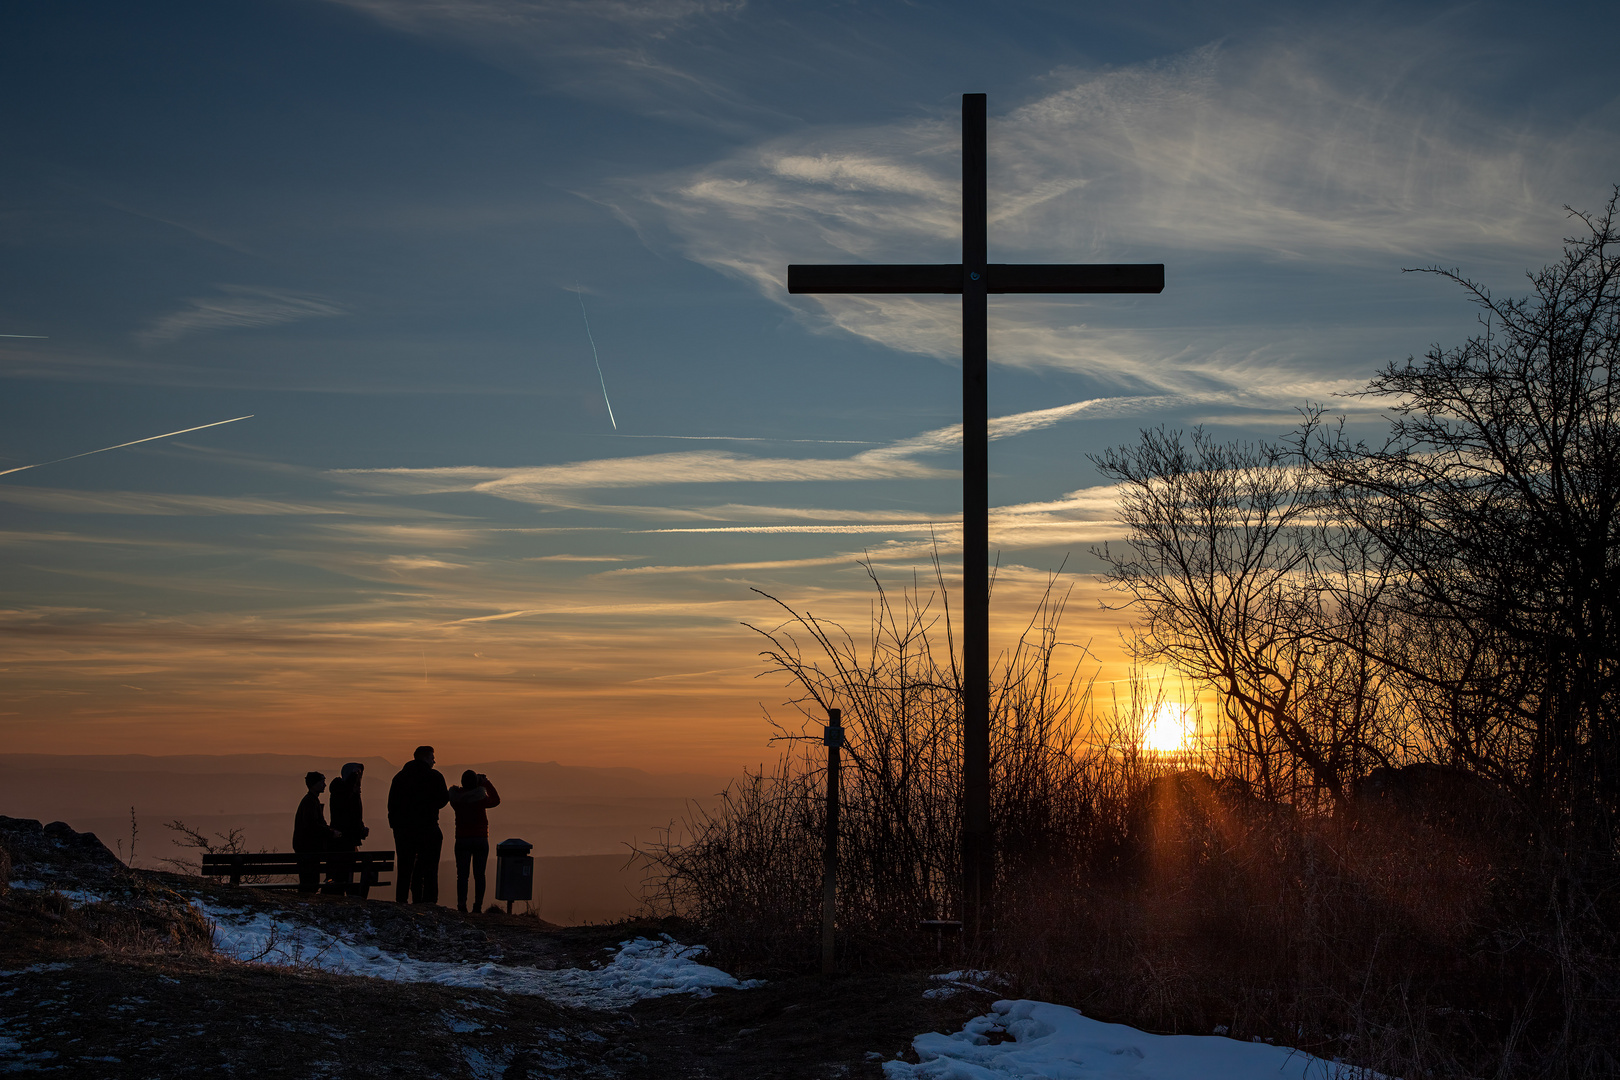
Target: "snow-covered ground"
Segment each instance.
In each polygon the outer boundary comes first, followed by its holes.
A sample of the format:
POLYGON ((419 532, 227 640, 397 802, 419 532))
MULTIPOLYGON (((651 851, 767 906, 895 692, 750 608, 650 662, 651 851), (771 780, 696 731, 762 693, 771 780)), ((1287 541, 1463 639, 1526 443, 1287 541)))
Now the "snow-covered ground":
POLYGON ((1376 1074, 1293 1050, 1261 1043, 1247 1043, 1216 1036, 1161 1036, 1088 1018, 1072 1008, 1029 1000, 995 1002, 990 1013, 967 1022, 962 1031, 948 1036, 931 1032, 912 1040, 921 1063, 884 1062, 885 1080, 1141 1080, 1375 1080, 1376 1074))
POLYGON ((621 1008, 641 999, 683 993, 709 997, 716 988, 746 989, 760 984, 757 980, 740 981, 716 968, 696 962, 702 946, 683 946, 666 935, 660 940, 641 938, 623 942, 611 962, 597 969, 544 970, 485 962, 451 962, 418 960, 343 938, 319 927, 280 918, 266 911, 231 908, 193 901, 214 925, 214 946, 220 953, 239 960, 273 964, 307 966, 334 973, 491 990, 544 997, 560 1004, 599 1009, 621 1008))
POLYGON ((33 891, 55 891, 75 904, 81 905, 101 902, 106 898, 100 894, 84 890, 72 889, 62 889, 53 884, 37 880, 29 879, 10 882, 10 888, 33 891))

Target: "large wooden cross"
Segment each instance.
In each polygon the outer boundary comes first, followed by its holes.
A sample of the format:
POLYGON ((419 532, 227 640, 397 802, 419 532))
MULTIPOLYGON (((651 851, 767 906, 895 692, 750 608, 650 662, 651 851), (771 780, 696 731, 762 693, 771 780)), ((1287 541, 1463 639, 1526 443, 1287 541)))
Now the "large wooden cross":
POLYGON ((965 931, 976 938, 988 927, 994 861, 990 832, 990 724, 987 340, 987 295, 1019 293, 1161 293, 1164 285, 1163 264, 992 264, 987 261, 986 94, 963 95, 962 263, 921 265, 789 265, 789 293, 872 293, 961 294, 963 326, 963 551, 964 749, 962 861, 963 881, 962 916, 965 931))

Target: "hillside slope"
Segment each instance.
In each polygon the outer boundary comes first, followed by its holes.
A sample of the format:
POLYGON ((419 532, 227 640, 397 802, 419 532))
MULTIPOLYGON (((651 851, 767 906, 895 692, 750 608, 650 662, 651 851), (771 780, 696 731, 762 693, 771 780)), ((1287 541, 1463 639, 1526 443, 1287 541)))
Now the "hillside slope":
POLYGON ((173 874, 126 870, 95 838, 61 825, 0 817, 0 845, 13 859, 0 915, 0 1069, 90 1077, 312 1076, 522 1078, 736 1078, 878 1077, 880 1061, 904 1052, 918 1031, 954 1030, 989 1001, 983 994, 925 999, 926 975, 894 975, 843 978, 777 977, 757 987, 643 997, 615 1009, 560 1004, 538 992, 503 992, 478 984, 480 971, 529 972, 531 981, 603 982, 630 941, 691 944, 688 931, 677 923, 626 923, 608 927, 562 927, 504 914, 462 916, 448 909, 231 888, 173 874), (369 956, 396 956, 421 974, 467 973, 459 986, 325 971, 319 949, 298 955, 299 942, 333 938, 369 956), (259 963, 238 959, 217 946, 219 926, 283 927, 259 963), (233 912, 214 926, 202 912, 233 912))

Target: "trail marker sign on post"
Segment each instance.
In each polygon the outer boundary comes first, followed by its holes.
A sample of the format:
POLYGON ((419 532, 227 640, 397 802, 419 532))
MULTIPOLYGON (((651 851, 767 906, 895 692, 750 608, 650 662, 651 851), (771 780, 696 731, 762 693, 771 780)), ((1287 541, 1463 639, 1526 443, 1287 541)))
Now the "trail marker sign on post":
POLYGON ((989 595, 987 349, 987 296, 1010 293, 1161 293, 1165 284, 1163 264, 990 264, 987 259, 987 205, 986 94, 964 94, 963 101, 962 262, 958 264, 848 265, 789 265, 788 292, 798 294, 833 293, 961 294, 963 326, 963 502, 964 796, 962 850, 962 916, 966 931, 976 939, 988 928, 993 869, 990 823, 989 750, 989 595))

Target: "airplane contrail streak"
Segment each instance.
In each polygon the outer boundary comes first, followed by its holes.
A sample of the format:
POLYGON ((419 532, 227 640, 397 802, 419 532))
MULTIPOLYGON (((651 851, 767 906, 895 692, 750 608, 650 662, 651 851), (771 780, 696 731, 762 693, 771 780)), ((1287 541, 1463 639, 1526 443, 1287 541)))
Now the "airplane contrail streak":
POLYGON ((0 338, 33 339, 38 339, 43 340, 49 338, 44 335, 10 334, 0 334, 0 338))
POLYGON ((583 298, 582 290, 576 284, 576 294, 580 302, 582 317, 591 347, 596 368, 613 429, 616 433, 617 427, 606 388, 593 335, 590 329, 583 298))
POLYGON ((251 418, 256 414, 249 414, 244 416, 183 429, 173 432, 152 436, 44 462, 12 468, 0 471, 0 476, 62 462, 147 442, 164 439, 183 434, 251 418))

